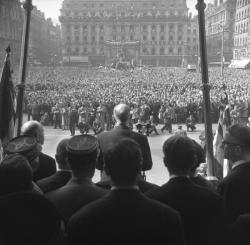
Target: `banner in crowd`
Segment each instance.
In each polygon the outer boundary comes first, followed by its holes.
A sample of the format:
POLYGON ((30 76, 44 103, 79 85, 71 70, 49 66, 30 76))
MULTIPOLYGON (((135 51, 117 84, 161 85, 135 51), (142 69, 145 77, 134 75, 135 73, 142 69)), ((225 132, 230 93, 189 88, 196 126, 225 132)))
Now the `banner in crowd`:
POLYGON ((9 140, 14 137, 14 132, 15 110, 15 92, 12 80, 12 76, 10 57, 10 48, 9 46, 6 50, 7 54, 4 63, 0 84, 0 135, 1 145, 4 146, 8 140, 9 140))

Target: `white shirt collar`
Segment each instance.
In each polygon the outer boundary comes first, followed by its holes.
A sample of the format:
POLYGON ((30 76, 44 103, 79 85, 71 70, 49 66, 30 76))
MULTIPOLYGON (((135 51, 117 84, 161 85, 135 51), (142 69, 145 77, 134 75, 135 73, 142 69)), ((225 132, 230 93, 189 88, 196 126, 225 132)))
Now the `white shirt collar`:
POLYGON ((248 162, 245 160, 240 160, 238 161, 237 161, 233 164, 232 169, 233 169, 238 166, 244 164, 248 162))

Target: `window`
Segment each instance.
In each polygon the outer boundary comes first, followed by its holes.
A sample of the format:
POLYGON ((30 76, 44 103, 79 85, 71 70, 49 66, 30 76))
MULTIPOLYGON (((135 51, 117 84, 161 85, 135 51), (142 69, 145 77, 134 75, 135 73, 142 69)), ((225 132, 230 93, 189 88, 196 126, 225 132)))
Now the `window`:
POLYGON ((164 32, 165 28, 166 27, 162 24, 161 26, 160 24, 160 31, 163 32, 164 32))
POLYGON ((104 42, 102 41, 104 41, 104 37, 102 36, 100 36, 100 41, 104 42))
POLYGON ((147 39, 147 38, 144 34, 143 36, 143 41, 146 41, 147 39))
POLYGON ((165 39, 164 35, 163 37, 162 35, 160 38, 161 41, 164 41, 165 39))
POLYGON ((130 40, 133 41, 134 40, 134 36, 132 35, 130 35, 130 40))
POLYGON ((173 48, 171 46, 169 49, 169 54, 173 54, 173 48))
POLYGON ((155 36, 152 36, 152 41, 155 41, 155 36))
POLYGON ((164 47, 161 47, 160 50, 160 54, 163 55, 165 54, 165 50, 164 47))
POLYGON ((151 50, 151 54, 154 55, 155 55, 155 48, 152 48, 151 50))

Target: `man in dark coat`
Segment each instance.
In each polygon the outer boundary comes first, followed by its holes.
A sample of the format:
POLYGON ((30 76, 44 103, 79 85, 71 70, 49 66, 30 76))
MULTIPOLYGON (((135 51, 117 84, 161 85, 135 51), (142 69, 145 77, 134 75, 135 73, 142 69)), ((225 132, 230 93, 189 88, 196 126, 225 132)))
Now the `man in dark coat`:
POLYGON ((231 222, 235 221, 238 216, 243 214, 250 213, 250 152, 250 128, 246 126, 236 124, 230 127, 229 127, 223 141, 225 158, 232 162, 232 169, 229 173, 221 182, 218 187, 218 191, 224 199, 226 210, 227 215, 230 223, 231 222))
MULTIPOLYGON (((39 158, 39 166, 37 170, 33 173, 33 179, 36 183, 39 179, 45 178, 52 175, 56 172, 56 165, 55 160, 51 157, 41 152, 40 151, 39 158)), ((44 131, 43 127, 39 122, 35 121, 29 121, 25 123, 24 123, 21 129, 21 131, 22 135, 26 135, 25 134, 34 136, 36 139, 38 144, 43 145, 44 143, 44 131)))
POLYGON ((78 115, 77 111, 75 107, 74 107, 70 109, 69 116, 69 129, 72 137, 73 136, 75 135, 75 129, 78 123, 78 115))
POLYGON ((131 131, 128 126, 129 118, 130 114, 130 110, 128 106, 124 104, 118 104, 114 109, 114 116, 116 121, 116 125, 115 128, 108 132, 104 132, 99 135, 98 136, 98 140, 101 151, 100 158, 99 156, 97 167, 98 170, 103 170, 103 164, 104 166, 103 158, 108 150, 110 145, 111 145, 116 142, 120 139, 125 138, 129 138, 133 139, 140 145, 142 153, 143 158, 142 167, 142 171, 146 171, 151 169, 153 164, 152 161, 151 153, 147 137, 138 133, 131 131))
POLYGON ((54 174, 50 176, 37 181, 37 184, 43 192, 44 193, 57 189, 63 186, 71 179, 72 175, 70 168, 67 161, 67 153, 66 146, 69 140, 67 139, 62 139, 57 146, 55 158, 58 164, 58 171, 54 174))
POLYGON ((69 227, 69 232, 70 244, 74 245, 79 244, 122 244, 162 244, 160 243, 180 245, 185 243, 184 242, 180 218, 177 212, 169 207, 152 200, 140 193, 136 180, 141 169, 142 157, 140 146, 134 140, 127 138, 122 138, 114 143, 105 156, 105 171, 110 177, 112 181, 112 191, 105 197, 84 207, 74 214, 70 220, 69 227))
POLYGON ((62 187, 58 189, 51 192, 46 193, 46 197, 55 205, 61 216, 66 223, 73 213, 74 213, 83 206, 102 197, 106 195, 108 191, 96 186, 92 181, 95 170, 96 161, 98 153, 97 141, 94 136, 86 135, 80 135, 71 138, 67 144, 68 158, 68 163, 72 171, 72 177, 68 183, 62 187))
POLYGON ((170 180, 165 184, 159 188, 154 190, 148 194, 149 197, 168 205, 178 211, 182 218, 187 245, 200 245, 223 244, 222 238, 226 237, 223 229, 225 228, 224 211, 222 198, 214 192, 197 185, 190 180, 189 175, 191 169, 196 162, 196 152, 194 144, 192 140, 185 136, 173 136, 166 140, 163 146, 164 162, 170 174, 170 180))

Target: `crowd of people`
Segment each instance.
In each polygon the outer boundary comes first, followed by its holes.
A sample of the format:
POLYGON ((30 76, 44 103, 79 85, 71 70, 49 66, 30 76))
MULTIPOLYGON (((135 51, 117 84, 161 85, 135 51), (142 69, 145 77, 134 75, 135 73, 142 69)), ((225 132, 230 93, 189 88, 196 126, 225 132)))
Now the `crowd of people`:
POLYGON ((114 107, 115 128, 95 136, 88 134, 79 135, 64 139, 59 142, 55 154, 55 159, 41 152, 44 141, 44 132, 42 124, 37 121, 27 121, 22 127, 21 131, 22 135, 11 139, 4 150, 5 155, 0 165, 0 243, 8 245, 21 244, 55 245, 64 244, 72 245, 83 244, 107 244, 111 245, 142 244, 204 245, 246 245, 250 243, 249 229, 250 225, 250 163, 250 128, 240 124, 230 126, 222 141, 226 158, 232 161, 232 169, 228 175, 218 183, 209 181, 197 174, 197 168, 205 161, 204 148, 198 143, 190 138, 179 127, 179 133, 168 138, 163 144, 163 163, 171 176, 164 185, 158 186, 145 180, 143 172, 151 170, 153 165, 150 148, 147 137, 134 131, 129 127, 130 113, 130 107, 125 104, 119 104, 114 107), (101 179, 97 184, 92 181, 96 169, 101 171, 101 179))
MULTIPOLYGON (((146 123, 152 115, 152 120, 154 124, 163 123, 168 120, 174 123, 184 123, 191 114, 196 123, 204 122, 204 110, 202 100, 202 86, 200 73, 192 72, 188 72, 184 69, 178 68, 158 68, 142 67, 129 70, 117 70, 110 68, 78 68, 68 67, 38 68, 34 67, 29 69, 27 80, 25 99, 25 106, 29 119, 39 120, 43 125, 52 125, 56 128, 69 129, 71 126, 71 134, 74 135, 74 129, 79 123, 83 123, 82 133, 93 127, 97 134, 105 129, 110 130, 114 124, 114 119, 112 116, 112 112, 115 105, 123 102, 128 104, 132 108, 131 113, 131 122, 135 124, 139 121, 146 123)), ((211 104, 211 116, 213 122, 217 122, 219 117, 219 106, 227 100, 231 107, 231 116, 234 123, 244 121, 246 122, 249 115, 249 74, 245 71, 230 69, 225 69, 223 79, 219 69, 213 68, 209 73, 211 104)))

